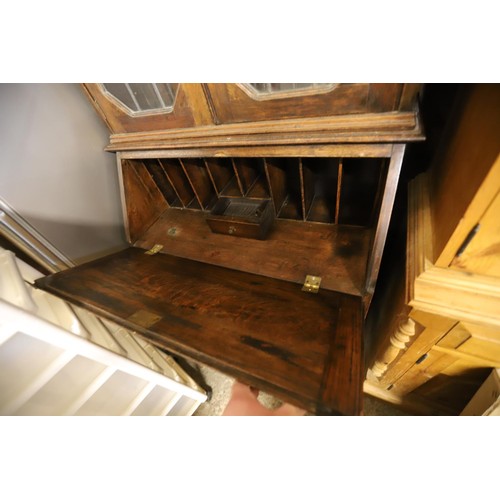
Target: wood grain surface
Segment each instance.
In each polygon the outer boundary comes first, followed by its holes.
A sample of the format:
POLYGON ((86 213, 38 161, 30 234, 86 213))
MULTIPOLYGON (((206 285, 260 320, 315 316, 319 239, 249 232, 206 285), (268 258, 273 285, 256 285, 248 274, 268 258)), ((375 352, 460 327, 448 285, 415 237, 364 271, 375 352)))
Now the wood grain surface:
POLYGON ((184 207, 189 206, 192 201, 196 198, 192 187, 183 167, 178 159, 160 159, 158 160, 166 173, 171 184, 178 196, 184 207))
POLYGON ((215 189, 219 196, 223 190, 235 176, 235 175, 231 159, 225 158, 206 158, 204 160, 206 167, 215 189))
POLYGON ((145 166, 148 171, 167 202, 170 206, 180 206, 179 200, 175 191, 171 183, 170 182, 166 173, 159 161, 154 159, 147 159, 143 161, 145 166))
POLYGON ((195 127, 214 124, 213 118, 201 84, 180 83, 172 111, 133 115, 128 113, 112 99, 108 97, 98 83, 83 83, 82 88, 94 107, 103 119, 112 133, 128 133, 159 130, 171 128, 184 128, 195 127))
POLYGON ((168 204, 148 171, 142 162, 124 160, 122 163, 122 172, 123 186, 127 209, 127 219, 126 224, 128 228, 129 235, 129 240, 133 242, 137 240, 142 233, 159 217, 162 212, 168 208, 168 204))
POLYGON ((171 209, 164 212, 161 216, 142 236, 134 245, 148 250, 156 244, 163 244, 165 253, 190 259, 302 284, 307 274, 322 276, 322 288, 335 290, 354 295, 362 295, 371 233, 370 229, 351 226, 337 226, 298 221, 276 220, 268 236, 265 241, 242 239, 226 235, 212 233, 203 214, 195 211, 171 209))
POLYGON ((303 293, 295 284, 161 254, 150 256, 140 249, 130 248, 111 256, 38 280, 37 286, 94 311, 139 332, 156 344, 170 351, 208 364, 242 381, 272 393, 284 400, 318 413, 355 415, 361 412, 361 394, 364 375, 362 356, 361 298, 323 290, 316 294, 303 293), (126 319, 140 310, 160 316, 159 322, 147 327, 132 323, 126 319))
POLYGON ((200 205, 204 209, 210 207, 215 200, 216 194, 211 180, 205 164, 202 159, 190 158, 183 159, 178 159, 181 165, 200 205))
MULTIPOLYGON (((260 100, 252 97, 236 84, 210 84, 206 85, 210 93, 219 123, 255 122, 263 120, 321 116, 339 114, 363 113, 369 111, 368 98, 371 84, 340 84, 328 92, 320 92, 316 94, 295 96, 291 93, 285 97, 276 96, 274 99, 260 100)), ((385 101, 380 103, 375 111, 393 111, 392 103, 384 109, 385 101)), ((393 88, 384 90, 390 93, 393 88)))
POLYGON ((310 145, 315 148, 319 145, 363 144, 362 148, 397 142, 420 141, 424 139, 419 115, 415 112, 389 112, 387 113, 372 113, 336 116, 325 116, 317 118, 305 118, 286 120, 275 120, 249 123, 207 126, 182 129, 166 130, 111 135, 110 144, 106 149, 110 151, 152 150, 221 148, 249 146, 274 147, 281 145, 295 145, 299 146, 310 145))
POLYGON ((498 187, 498 175, 495 182, 489 184, 495 189, 482 192, 478 198, 475 197, 500 154, 500 85, 484 84, 476 84, 464 87, 458 102, 453 119, 449 120, 447 135, 443 140, 442 148, 432 167, 430 187, 431 209, 433 228, 435 264, 442 267, 450 265, 458 250, 472 228, 478 221, 496 194, 498 187), (472 211, 474 216, 469 216, 472 211))

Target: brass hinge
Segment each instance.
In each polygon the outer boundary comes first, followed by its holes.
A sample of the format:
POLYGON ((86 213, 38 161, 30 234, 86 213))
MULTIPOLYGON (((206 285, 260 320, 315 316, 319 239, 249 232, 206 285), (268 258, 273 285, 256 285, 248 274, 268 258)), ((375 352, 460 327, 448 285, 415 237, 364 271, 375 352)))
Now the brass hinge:
POLYGON ((163 246, 164 245, 159 244, 155 244, 151 249, 146 251, 145 254, 149 255, 153 255, 158 253, 162 250, 163 246))
POLYGON ((302 288, 302 291, 312 293, 318 293, 320 287, 321 281, 321 277, 309 275, 307 275, 302 288))
POLYGON ((126 319, 130 322, 144 328, 148 328, 159 322, 163 318, 156 314, 146 310, 138 310, 133 314, 126 319))

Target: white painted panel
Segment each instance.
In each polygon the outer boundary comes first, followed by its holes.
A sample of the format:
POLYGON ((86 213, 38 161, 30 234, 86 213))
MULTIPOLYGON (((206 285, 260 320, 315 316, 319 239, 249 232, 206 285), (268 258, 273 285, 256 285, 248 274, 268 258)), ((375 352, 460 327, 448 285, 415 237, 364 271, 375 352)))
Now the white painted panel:
MULTIPOLYGON (((35 289, 28 283, 23 281, 17 261, 11 252, 0 249, 0 281, 3 293, 0 297, 0 415, 165 415, 172 411, 189 414, 206 399, 206 395, 176 364, 173 359, 133 333, 109 322, 104 323, 87 311, 75 311, 68 303, 43 291, 35 289), (107 349, 110 343, 114 347, 120 344, 124 349, 107 349), (78 314, 86 317, 86 325, 81 324, 78 314)), ((34 275, 22 265, 23 274, 34 275)))
POLYGON ((34 379, 36 379, 41 372, 65 351, 58 347, 21 333, 17 333, 2 345, 0 351, 0 410, 4 415, 3 408, 19 394, 27 388, 34 379))
POLYGON ((174 405, 179 395, 175 392, 159 386, 157 386, 142 402, 131 415, 139 416, 159 415, 166 406, 175 399, 174 405))
POLYGON ((145 380, 121 371, 116 371, 110 378, 76 413, 76 415, 110 415, 115 416, 122 415, 128 407, 131 400, 137 396, 149 384, 145 380))
POLYGON ((75 394, 79 394, 83 392, 94 379, 106 369, 105 365, 81 356, 77 356, 61 370, 46 384, 25 404, 15 413, 19 415, 60 415, 64 413, 66 408, 72 404, 75 398, 75 394))
POLYGON ((167 414, 170 416, 191 416, 198 407, 200 403, 199 402, 186 397, 179 399, 175 406, 169 410, 167 414))

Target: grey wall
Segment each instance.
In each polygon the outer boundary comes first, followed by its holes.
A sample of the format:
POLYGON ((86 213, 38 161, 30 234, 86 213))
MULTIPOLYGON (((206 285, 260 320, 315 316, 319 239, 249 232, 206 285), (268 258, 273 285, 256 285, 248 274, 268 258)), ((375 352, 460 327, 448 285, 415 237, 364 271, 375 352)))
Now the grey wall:
POLYGON ((102 151, 108 142, 109 132, 94 110, 78 84, 0 84, 0 196, 57 248, 73 260, 79 261, 91 259, 97 255, 111 252, 125 245, 115 159, 115 155, 102 151))

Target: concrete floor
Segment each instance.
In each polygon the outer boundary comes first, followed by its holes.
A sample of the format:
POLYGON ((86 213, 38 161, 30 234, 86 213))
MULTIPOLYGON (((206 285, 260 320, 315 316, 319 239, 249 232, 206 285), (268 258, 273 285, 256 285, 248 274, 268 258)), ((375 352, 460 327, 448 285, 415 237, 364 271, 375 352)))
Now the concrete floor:
MULTIPOLYGON (((225 375, 220 372, 206 366, 199 364, 192 364, 191 366, 200 373, 205 382, 206 386, 212 387, 212 395, 210 400, 200 406, 193 416, 221 416, 229 401, 231 394, 231 390, 234 379, 225 375)), ((404 412, 393 406, 370 396, 365 395, 364 400, 364 416, 408 416, 409 414, 404 412)), ((261 392, 258 398, 259 402, 268 409, 274 409, 280 406, 281 402, 272 396, 261 392)))

